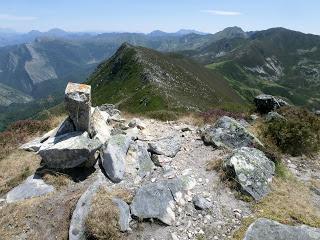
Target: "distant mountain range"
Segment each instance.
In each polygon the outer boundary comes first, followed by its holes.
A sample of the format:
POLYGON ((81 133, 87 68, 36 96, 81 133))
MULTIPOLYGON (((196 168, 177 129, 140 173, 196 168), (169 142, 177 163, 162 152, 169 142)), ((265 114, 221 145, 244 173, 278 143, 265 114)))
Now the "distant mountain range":
POLYGON ((46 32, 41 32, 37 30, 33 30, 27 33, 20 33, 16 32, 13 30, 0 28, 0 47, 15 45, 19 44, 30 43, 34 41, 38 38, 51 38, 76 39, 89 37, 97 34, 96 33, 82 32, 76 33, 78 32, 67 32, 61 29, 55 28, 50 30, 46 32))
MULTIPOLYGON (((34 41, 38 38, 64 39, 82 39, 89 38, 93 36, 99 35, 99 33, 91 32, 68 32, 58 28, 54 28, 49 30, 50 31, 42 32, 37 30, 33 30, 29 32, 25 33, 20 33, 10 29, 4 28, 0 28, 0 47, 15 45, 19 44, 30 43, 34 41)), ((182 36, 190 34, 206 35, 207 33, 200 32, 195 30, 183 29, 173 33, 169 33, 158 30, 152 32, 148 34, 142 34, 144 35, 156 37, 162 36, 182 36)), ((121 34, 121 32, 117 33, 118 32, 110 32, 111 35, 121 34)))
MULTIPOLYGON (((227 81, 241 99, 248 102, 257 94, 262 92, 282 96, 292 103, 316 109, 320 109, 320 36, 312 35, 281 28, 275 28, 263 31, 245 32, 240 27, 230 27, 214 34, 205 34, 190 30, 181 30, 175 33, 167 33, 160 31, 154 31, 148 34, 140 33, 116 33, 88 34, 68 33, 59 29, 54 29, 44 33, 33 31, 26 34, 31 40, 18 45, 0 47, 0 92, 2 96, 0 105, 4 106, 13 103, 23 103, 32 99, 39 99, 49 96, 57 96, 62 93, 67 81, 81 82, 85 81, 100 63, 114 55, 123 43, 128 43, 130 47, 137 46, 145 47, 134 51, 142 53, 149 53, 153 56, 164 56, 155 59, 164 59, 168 62, 176 62, 179 54, 183 60, 189 58, 211 71, 219 81, 227 81), (144 48, 149 48, 163 53, 174 52, 174 61, 166 54, 149 52, 144 48), (13 95, 12 90, 16 90, 13 95)), ((5 30, 1 30, 0 35, 15 35, 16 33, 5 30)), ((166 67, 158 66, 164 74, 171 74, 166 67)), ((127 76, 124 72, 121 76, 117 73, 117 79, 124 81, 127 76)), ((154 61, 152 65, 156 66, 158 62, 154 61)), ((105 101, 113 99, 109 96, 105 101)), ((214 105, 212 101, 207 107, 214 105)), ((147 65, 142 65, 149 71, 147 65)), ((105 100, 100 98, 99 103, 105 100)), ((122 64, 114 66, 122 67, 122 64)), ((213 85, 207 85, 214 89, 213 85)), ((93 81, 91 76, 89 81, 93 81)))
MULTIPOLYGON (((34 42, 10 46, 0 48, 0 83, 23 92, 35 98, 44 97, 55 92, 61 91, 67 81, 71 81, 80 82, 84 81, 95 68, 97 64, 113 55, 120 46, 125 42, 130 44, 143 46, 165 52, 179 51, 196 49, 206 44, 212 43, 220 39, 233 37, 232 32, 230 29, 214 34, 201 35, 193 33, 186 34, 192 30, 182 30, 174 34, 169 33, 161 36, 154 36, 151 32, 150 34, 134 33, 105 33, 93 36, 80 36, 77 38, 67 38, 63 37, 66 33, 59 29, 55 29, 46 33, 46 37, 38 37, 34 42), (56 37, 48 37, 49 35, 53 36, 55 34, 56 37)), ((38 35, 38 32, 30 32, 29 35, 38 35)), ((236 29, 234 37, 238 35, 239 29, 236 29)))

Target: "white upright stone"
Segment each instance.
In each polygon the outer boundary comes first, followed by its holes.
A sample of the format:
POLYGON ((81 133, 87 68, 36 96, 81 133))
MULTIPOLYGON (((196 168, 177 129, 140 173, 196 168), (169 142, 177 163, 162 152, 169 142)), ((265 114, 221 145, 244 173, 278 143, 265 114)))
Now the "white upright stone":
POLYGON ((65 93, 65 107, 68 112, 70 117, 74 124, 77 131, 85 131, 89 132, 90 125, 91 105, 91 86, 82 84, 73 83, 69 82, 66 88, 65 93))

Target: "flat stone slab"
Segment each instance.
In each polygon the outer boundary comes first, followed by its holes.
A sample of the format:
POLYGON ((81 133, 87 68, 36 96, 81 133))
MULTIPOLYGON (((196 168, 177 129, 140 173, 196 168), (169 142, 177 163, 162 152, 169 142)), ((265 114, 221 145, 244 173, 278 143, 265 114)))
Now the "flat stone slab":
POLYGON ((250 225, 243 240, 320 240, 320 228, 313 228, 305 225, 295 226, 284 225, 274 221, 262 218, 260 218, 250 225))
POLYGON ((20 146, 19 148, 26 151, 34 152, 38 152, 42 146, 50 137, 54 137, 56 135, 59 128, 55 128, 46 133, 42 136, 34 139, 34 140, 28 142, 20 146))
POLYGON ((164 155, 171 158, 175 157, 178 152, 179 152, 181 148, 181 144, 178 136, 171 136, 173 137, 169 137, 161 139, 148 143, 150 153, 151 152, 160 155, 164 155))
POLYGON ((225 160, 224 165, 225 171, 233 174, 236 176, 233 176, 240 185, 243 191, 247 193, 252 196, 255 200, 259 200, 265 196, 270 190, 269 185, 275 172, 275 165, 272 161, 267 158, 263 152, 254 148, 242 147, 242 148, 234 150, 233 155, 229 158, 225 160))
POLYGON ((140 219, 157 219, 164 223, 168 225, 173 225, 175 221, 175 215, 174 211, 175 203, 182 201, 183 192, 190 190, 194 187, 195 184, 192 178, 185 177, 181 178, 169 180, 165 180, 155 183, 151 183, 143 186, 139 188, 135 196, 131 205, 131 213, 135 216, 140 219))
POLYGON ((21 184, 9 191, 6 196, 6 200, 9 204, 10 203, 27 199, 34 197, 38 197, 52 192, 56 189, 54 187, 45 183, 40 177, 35 175, 31 175, 21 184))
POLYGON ((91 139, 88 137, 88 133, 75 132, 60 136, 56 138, 49 139, 46 143, 46 145, 42 146, 39 151, 39 154, 42 158, 43 164, 49 168, 58 169, 66 169, 83 166, 84 167, 91 167, 95 165, 96 161, 96 154, 97 150, 101 147, 101 142, 97 140, 91 139))

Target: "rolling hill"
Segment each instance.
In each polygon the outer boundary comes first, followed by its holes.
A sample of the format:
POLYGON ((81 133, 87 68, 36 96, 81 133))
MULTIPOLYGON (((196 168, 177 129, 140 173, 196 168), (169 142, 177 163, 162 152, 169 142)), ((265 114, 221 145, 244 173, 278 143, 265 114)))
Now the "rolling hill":
POLYGON ((173 54, 166 54, 142 47, 135 47, 129 44, 123 44, 115 54, 108 60, 99 65, 96 70, 89 79, 87 83, 92 86, 93 96, 93 102, 98 105, 105 103, 114 103, 120 106, 120 108, 133 112, 144 112, 162 110, 202 110, 227 103, 244 103, 240 96, 231 88, 222 76, 213 72, 194 62, 179 55, 173 54))

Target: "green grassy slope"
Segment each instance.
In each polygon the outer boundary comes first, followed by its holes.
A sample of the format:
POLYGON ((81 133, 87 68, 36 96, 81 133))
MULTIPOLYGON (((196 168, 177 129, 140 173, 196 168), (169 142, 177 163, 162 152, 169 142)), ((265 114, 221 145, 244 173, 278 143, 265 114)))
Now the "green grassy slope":
MULTIPOLYGON (((320 107, 320 36, 305 34, 281 28, 276 28, 254 33, 249 38, 236 41, 236 39, 225 41, 226 46, 231 46, 230 42, 234 43, 223 56, 214 57, 211 62, 207 67, 214 70, 225 76, 233 87, 239 93, 250 101, 254 95, 260 92, 285 97, 294 104, 316 109, 320 107)), ((200 57, 204 63, 208 63, 208 55, 213 56, 218 50, 207 48, 207 55, 201 54, 201 52, 195 53, 191 57, 196 59, 200 57)), ((216 43, 214 46, 218 47, 216 43)))
POLYGON ((141 47, 134 47, 124 43, 112 58, 98 66, 97 70, 92 74, 87 83, 92 86, 94 104, 113 103, 117 104, 123 109, 133 112, 143 112, 163 110, 199 110, 208 109, 226 103, 245 104, 245 102, 229 85, 224 78, 201 66, 196 63, 176 54, 164 54, 148 49, 141 47))

